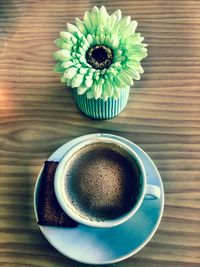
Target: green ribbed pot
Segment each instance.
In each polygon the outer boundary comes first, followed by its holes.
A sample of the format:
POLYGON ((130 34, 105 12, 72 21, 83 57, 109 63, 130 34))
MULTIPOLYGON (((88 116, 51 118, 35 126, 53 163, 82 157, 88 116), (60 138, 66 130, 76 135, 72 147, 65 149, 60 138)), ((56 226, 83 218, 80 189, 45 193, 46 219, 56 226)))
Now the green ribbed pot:
POLYGON ((116 116, 126 107, 128 100, 130 90, 128 89, 122 89, 120 93, 120 97, 118 99, 114 99, 113 97, 108 98, 107 102, 101 99, 100 98, 96 100, 95 98, 89 99, 88 99, 86 94, 80 95, 78 95, 77 90, 73 90, 75 100, 78 107, 86 116, 96 119, 110 119, 116 116))

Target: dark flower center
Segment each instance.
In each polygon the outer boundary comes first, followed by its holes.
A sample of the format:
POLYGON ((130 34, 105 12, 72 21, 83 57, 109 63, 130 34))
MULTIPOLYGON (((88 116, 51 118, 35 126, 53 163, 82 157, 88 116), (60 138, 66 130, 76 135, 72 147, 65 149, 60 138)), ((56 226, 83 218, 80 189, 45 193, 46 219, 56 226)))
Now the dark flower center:
POLYGON ((86 53, 86 59, 89 64, 96 69, 102 69, 107 68, 112 64, 113 60, 113 52, 110 48, 103 45, 95 45, 97 46, 90 47, 86 53))

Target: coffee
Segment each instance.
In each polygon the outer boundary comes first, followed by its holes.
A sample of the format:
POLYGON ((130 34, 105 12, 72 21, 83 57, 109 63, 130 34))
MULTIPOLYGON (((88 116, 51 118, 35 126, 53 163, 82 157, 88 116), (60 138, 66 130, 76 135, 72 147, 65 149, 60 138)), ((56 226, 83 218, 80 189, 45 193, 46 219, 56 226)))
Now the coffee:
POLYGON ((133 160, 125 150, 116 144, 104 143, 93 143, 82 148, 78 151, 74 153, 66 165, 65 190, 67 197, 76 213, 80 216, 91 220, 102 221, 114 219, 121 216, 129 211, 134 205, 139 197, 141 184, 140 179, 140 170, 136 161, 133 160))

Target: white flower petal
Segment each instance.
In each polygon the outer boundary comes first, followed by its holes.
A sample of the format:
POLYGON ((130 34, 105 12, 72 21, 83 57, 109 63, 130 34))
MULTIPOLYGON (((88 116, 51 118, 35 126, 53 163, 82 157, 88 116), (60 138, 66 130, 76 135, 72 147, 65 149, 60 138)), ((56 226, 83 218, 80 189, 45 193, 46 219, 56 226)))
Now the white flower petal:
POLYGON ((104 44, 105 39, 105 35, 103 34, 101 34, 100 37, 100 43, 103 44, 104 44))
POLYGON ((99 10, 96 6, 94 6, 91 12, 90 18, 93 28, 93 33, 97 32, 96 31, 96 29, 98 25, 99 10))
POLYGON ((131 25, 134 32, 135 32, 136 29, 138 24, 137 21, 133 20, 132 22, 131 20, 131 25))
POLYGON ((141 65, 140 66, 140 62, 133 60, 131 60, 126 63, 127 68, 128 66, 129 68, 134 70, 134 69, 138 71, 140 74, 144 73, 144 71, 141 65))
POLYGON ((78 18, 75 18, 76 24, 77 27, 82 34, 85 35, 87 34, 87 30, 85 26, 83 21, 78 18))
POLYGON ((76 74, 78 70, 78 69, 74 67, 71 67, 66 70, 65 71, 63 75, 64 78, 68 79, 72 79, 76 74))
POLYGON ((133 84, 133 80, 130 74, 130 73, 125 70, 123 71, 119 74, 119 78, 123 81, 123 83, 129 86, 132 86, 133 84))
POLYGON ((99 10, 97 6, 94 6, 92 10, 92 13, 98 14, 99 12, 99 10))
POLYGON ((99 16, 99 24, 102 25, 106 25, 107 23, 108 18, 109 16, 107 12, 105 7, 103 5, 100 9, 99 16))
POLYGON ((62 38, 59 38, 54 41, 57 46, 61 49, 63 48, 64 40, 63 42, 62 38))
POLYGON ((77 92, 80 96, 81 95, 88 91, 90 89, 87 87, 79 87, 77 88, 77 92))
POLYGON ((67 79, 63 77, 65 76, 63 74, 60 79, 61 83, 67 83, 67 79))
POLYGON ((71 33, 63 31, 59 33, 61 34, 60 35, 63 40, 67 42, 72 41, 74 43, 78 42, 77 41, 77 38, 71 33))
POLYGON ((139 51, 135 51, 131 53, 129 53, 128 58, 128 59, 132 59, 138 61, 139 59, 139 61, 146 57, 147 56, 147 52, 144 50, 137 50, 139 51))
POLYGON ((77 35, 79 39, 81 36, 82 38, 82 34, 76 26, 70 23, 67 23, 67 26, 68 32, 72 33, 73 35, 77 35))
POLYGON ((135 30, 137 26, 137 21, 131 21, 130 24, 125 27, 124 30, 122 30, 120 31, 122 38, 126 39, 126 38, 135 33, 135 30))
POLYGON ((63 61, 67 61, 67 60, 71 59, 71 54, 69 50, 65 50, 63 49, 54 53, 54 58, 57 60, 63 61))
POLYGON ((108 97, 112 96, 113 92, 113 86, 111 81, 109 81, 109 79, 105 81, 103 86, 104 92, 107 92, 105 93, 109 96, 108 97))
POLYGON ((114 49, 118 48, 119 44, 119 39, 117 35, 115 34, 113 34, 110 40, 110 44, 113 49, 114 49))
POLYGON ((113 14, 115 14, 117 18, 117 22, 120 21, 121 17, 122 17, 121 12, 121 10, 120 9, 116 10, 113 14))
POLYGON ((86 67, 80 67, 79 72, 81 74, 86 74, 88 72, 88 68, 86 67))
POLYGON ((139 80, 140 80, 140 75, 137 70, 133 69, 129 69, 131 68, 125 70, 129 73, 130 73, 130 75, 134 78, 132 79, 139 80))
POLYGON ((87 36, 87 40, 90 45, 93 43, 93 38, 91 34, 88 34, 87 36))
POLYGON ((124 31, 125 28, 129 25, 131 21, 131 17, 129 16, 124 16, 119 22, 117 26, 117 27, 119 31, 124 31))
POLYGON ((111 32, 112 30, 116 24, 117 20, 117 16, 114 14, 112 14, 108 19, 108 27, 109 25, 111 32))
POLYGON ((61 65, 61 67, 65 68, 66 69, 74 65, 74 62, 72 61, 65 61, 67 62, 63 62, 61 65))
POLYGON ((87 91, 87 98, 90 99, 94 97, 94 93, 92 89, 91 89, 87 91))
POLYGON ((84 77, 84 75, 82 74, 78 74, 74 76, 72 80, 72 88, 77 87, 78 87, 82 84, 84 77))
POLYGON ((62 64, 60 62, 56 64, 54 68, 54 71, 57 72, 63 73, 64 69, 62 66, 62 64))
POLYGON ((86 77, 85 83, 87 87, 91 87, 93 83, 93 79, 91 79, 86 77))
POLYGON ((101 98, 100 97, 102 93, 102 84, 98 82, 96 83, 97 82, 93 83, 92 88, 91 86, 91 90, 93 90, 93 95, 95 99, 101 98))
POLYGON ((83 19, 88 32, 92 33, 93 31, 93 27, 90 16, 91 16, 89 11, 86 11, 84 15, 84 19, 83 19))
POLYGON ((120 95, 120 89, 116 86, 114 86, 113 93, 113 97, 116 99, 118 99, 120 95))

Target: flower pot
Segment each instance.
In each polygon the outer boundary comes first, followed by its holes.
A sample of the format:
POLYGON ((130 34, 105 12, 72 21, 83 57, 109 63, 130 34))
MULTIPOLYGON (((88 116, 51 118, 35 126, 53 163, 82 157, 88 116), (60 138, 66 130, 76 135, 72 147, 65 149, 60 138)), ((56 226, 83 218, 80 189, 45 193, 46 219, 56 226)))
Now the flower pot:
POLYGON ((116 116, 126 107, 128 100, 130 90, 128 89, 121 89, 119 98, 115 99, 114 97, 110 97, 105 101, 100 98, 96 100, 95 98, 88 99, 86 94, 80 95, 78 94, 76 89, 74 90, 73 90, 75 101, 79 109, 87 116, 96 119, 110 119, 116 116))

